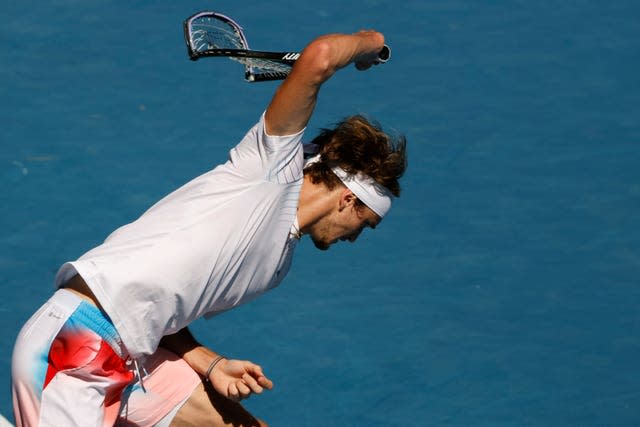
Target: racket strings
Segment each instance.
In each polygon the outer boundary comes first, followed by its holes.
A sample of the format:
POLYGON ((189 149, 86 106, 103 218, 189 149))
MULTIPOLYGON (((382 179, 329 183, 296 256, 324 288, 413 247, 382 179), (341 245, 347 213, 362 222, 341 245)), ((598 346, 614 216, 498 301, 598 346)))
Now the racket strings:
POLYGON ((209 20, 209 22, 196 23, 192 23, 191 29, 192 43, 197 52, 205 51, 208 49, 248 49, 241 36, 234 28, 228 25, 222 26, 223 22, 209 20))
MULTIPOLYGON (((197 52, 202 52, 212 49, 249 49, 241 29, 234 26, 228 22, 206 16, 199 19, 192 20, 189 25, 190 35, 192 48, 197 52)), ((275 73, 289 73, 292 66, 278 62, 266 59, 239 57, 230 57, 230 59, 245 65, 247 74, 252 75, 275 73)))
POLYGON ((252 68, 253 73, 283 72, 287 73, 291 71, 291 66, 289 65, 270 60, 253 58, 231 58, 246 65, 252 68))

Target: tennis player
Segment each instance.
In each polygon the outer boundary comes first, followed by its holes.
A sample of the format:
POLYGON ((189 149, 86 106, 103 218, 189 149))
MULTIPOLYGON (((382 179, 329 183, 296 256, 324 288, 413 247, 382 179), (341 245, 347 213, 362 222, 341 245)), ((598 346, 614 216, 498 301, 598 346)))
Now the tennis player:
POLYGON ((265 425, 242 408, 238 401, 272 388, 273 383, 256 363, 228 358, 199 343, 188 330, 189 323, 203 316, 207 318, 247 302, 279 284, 289 269, 296 244, 306 234, 323 251, 340 240, 353 242, 365 228, 376 228, 400 192, 399 179, 406 167, 404 138, 393 139, 361 116, 349 117, 332 129, 322 131, 306 149, 311 158, 305 162, 302 135, 315 107, 320 86, 338 70, 352 63, 362 71, 374 65, 385 40, 382 34, 373 30, 349 34, 324 35, 311 42, 303 51, 287 79, 279 86, 266 110, 242 140, 230 151, 228 161, 190 182, 159 201, 135 221, 114 231, 103 243, 74 261, 63 264, 56 276, 56 293, 26 322, 15 344, 12 367, 14 409, 17 426, 174 426, 265 425))

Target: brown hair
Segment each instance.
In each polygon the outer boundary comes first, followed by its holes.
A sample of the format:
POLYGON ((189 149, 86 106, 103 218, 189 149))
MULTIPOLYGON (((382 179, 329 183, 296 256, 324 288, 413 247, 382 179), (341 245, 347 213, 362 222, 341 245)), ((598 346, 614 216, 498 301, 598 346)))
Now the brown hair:
POLYGON ((320 161, 305 168, 304 174, 310 176, 313 183, 324 183, 330 190, 341 183, 339 179, 330 169, 335 166, 339 166, 349 174, 364 173, 389 190, 397 198, 400 194, 399 178, 404 174, 407 166, 406 151, 406 138, 401 135, 395 138, 384 132, 378 123, 371 122, 361 115, 356 115, 347 118, 338 123, 334 129, 322 129, 317 137, 311 142, 319 146, 320 161))

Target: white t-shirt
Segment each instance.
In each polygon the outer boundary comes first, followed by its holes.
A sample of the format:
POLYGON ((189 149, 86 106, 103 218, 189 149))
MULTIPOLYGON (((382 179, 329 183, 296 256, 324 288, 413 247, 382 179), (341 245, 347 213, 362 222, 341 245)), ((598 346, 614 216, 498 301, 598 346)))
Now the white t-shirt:
POLYGON ((203 315, 209 317, 249 301, 279 284, 288 271, 296 241, 289 233, 295 220, 303 174, 302 131, 295 135, 276 137, 265 134, 263 114, 260 120, 231 151, 227 162, 193 180, 161 200, 135 221, 116 230, 99 246, 86 253, 76 261, 65 263, 56 275, 56 285, 60 286, 77 273, 81 275, 113 322, 131 356, 136 357, 154 352, 162 336, 176 332, 203 315))

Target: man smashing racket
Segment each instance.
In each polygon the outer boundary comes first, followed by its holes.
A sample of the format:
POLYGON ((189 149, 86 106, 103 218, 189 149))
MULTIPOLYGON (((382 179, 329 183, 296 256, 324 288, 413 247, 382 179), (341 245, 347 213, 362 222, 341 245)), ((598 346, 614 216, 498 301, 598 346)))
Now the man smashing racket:
POLYGON ((117 229, 100 245, 60 268, 55 279, 56 292, 22 328, 14 349, 12 368, 14 409, 17 426, 179 426, 266 425, 242 408, 239 401, 274 386, 258 364, 224 357, 224 351, 203 346, 191 334, 187 326, 201 316, 210 317, 246 302, 277 286, 289 270, 294 250, 301 237, 307 234, 319 249, 325 250, 338 241, 354 242, 365 228, 375 228, 389 211, 394 198, 400 195, 399 179, 406 168, 405 142, 403 137, 393 139, 360 115, 347 118, 332 129, 324 130, 303 149, 302 136, 313 112, 321 85, 340 69, 352 63, 361 71, 379 62, 378 55, 384 47, 384 36, 375 31, 320 36, 306 46, 258 121, 229 153, 229 160, 166 196, 133 222, 117 229))

